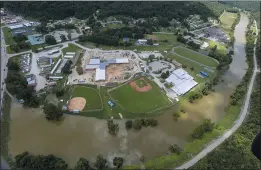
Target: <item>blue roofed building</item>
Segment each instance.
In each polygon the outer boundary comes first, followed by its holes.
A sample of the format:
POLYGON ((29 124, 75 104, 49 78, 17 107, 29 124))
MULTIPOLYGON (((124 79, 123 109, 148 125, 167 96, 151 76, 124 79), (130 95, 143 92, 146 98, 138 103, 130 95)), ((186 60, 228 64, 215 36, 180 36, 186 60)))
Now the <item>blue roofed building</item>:
POLYGON ((115 104, 111 101, 109 99, 108 103, 112 108, 115 104))

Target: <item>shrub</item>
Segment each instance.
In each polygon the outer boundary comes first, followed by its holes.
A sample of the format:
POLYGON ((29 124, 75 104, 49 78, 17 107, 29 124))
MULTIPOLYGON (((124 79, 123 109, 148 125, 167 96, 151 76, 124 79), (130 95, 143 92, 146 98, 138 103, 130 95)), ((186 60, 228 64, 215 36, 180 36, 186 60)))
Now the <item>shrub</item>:
POLYGON ((137 119, 133 121, 133 128, 137 130, 140 130, 142 127, 142 121, 139 119, 137 119))
POLYGON ((133 124, 132 120, 127 120, 125 123, 125 128, 128 130, 132 128, 133 124))

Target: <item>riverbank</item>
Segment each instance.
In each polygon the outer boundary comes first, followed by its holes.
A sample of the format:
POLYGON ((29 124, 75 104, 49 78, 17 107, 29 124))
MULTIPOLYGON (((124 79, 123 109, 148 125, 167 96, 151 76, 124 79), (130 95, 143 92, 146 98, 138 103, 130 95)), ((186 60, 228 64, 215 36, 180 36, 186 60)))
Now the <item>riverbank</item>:
MULTIPOLYGON (((217 123, 215 128, 214 129, 211 133, 206 133, 203 137, 202 139, 198 139, 194 140, 191 142, 186 144, 182 153, 178 155, 174 154, 160 157, 153 159, 145 163, 145 168, 160 169, 171 168, 176 167, 181 164, 195 156, 198 153, 214 139, 218 137, 224 133, 227 129, 231 128, 235 120, 237 119, 240 112, 242 103, 243 103, 246 92, 253 70, 253 55, 249 56, 250 50, 248 45, 249 41, 247 38, 247 43, 245 49, 245 50, 247 54, 248 70, 244 76, 240 84, 238 85, 237 86, 235 92, 230 96, 237 96, 237 102, 235 103, 231 103, 232 100, 230 98, 229 104, 226 108, 227 113, 223 119, 217 123)), ((126 169, 133 169, 138 167, 129 166, 126 166, 126 169)), ((235 65, 236 61, 236 59, 233 64, 231 65, 235 65)), ((227 72, 233 71, 233 69, 231 69, 227 72)), ((237 40, 238 37, 235 36, 237 40)))

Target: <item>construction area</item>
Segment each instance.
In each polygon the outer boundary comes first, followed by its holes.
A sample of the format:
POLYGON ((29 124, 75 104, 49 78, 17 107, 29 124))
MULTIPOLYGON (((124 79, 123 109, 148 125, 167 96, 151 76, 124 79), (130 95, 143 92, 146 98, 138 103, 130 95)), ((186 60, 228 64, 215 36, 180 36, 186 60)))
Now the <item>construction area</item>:
POLYGON ((128 80, 136 73, 141 71, 137 60, 135 55, 130 52, 124 51, 104 51, 90 50, 85 53, 82 59, 81 64, 84 73, 80 75, 77 72, 75 68, 72 74, 68 78, 69 84, 74 84, 83 83, 94 84, 102 86, 106 85, 108 83, 116 83, 114 82, 122 83, 128 80))

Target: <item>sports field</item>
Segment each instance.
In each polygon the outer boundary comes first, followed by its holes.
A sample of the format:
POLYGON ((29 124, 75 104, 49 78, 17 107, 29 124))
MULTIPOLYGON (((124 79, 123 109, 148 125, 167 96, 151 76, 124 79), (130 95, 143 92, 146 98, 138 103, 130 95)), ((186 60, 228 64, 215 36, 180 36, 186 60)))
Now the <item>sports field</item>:
POLYGON ((84 109, 82 110, 85 111, 97 109, 101 109, 102 107, 102 102, 99 93, 96 89, 90 87, 84 86, 77 86, 73 88, 72 98, 75 97, 82 97, 86 99, 86 104, 84 109))
POLYGON ((147 85, 146 81, 139 79, 137 79, 136 81, 135 79, 135 84, 136 82, 137 86, 141 88, 147 85))
POLYGON ((197 52, 195 52, 192 50, 182 47, 178 47, 174 49, 175 52, 180 55, 187 58, 195 61, 210 67, 217 67, 218 63, 213 59, 210 57, 204 55, 197 52))
POLYGON ((231 29, 232 25, 237 17, 237 13, 225 12, 220 19, 221 23, 221 27, 224 28, 225 32, 229 32, 231 29))
POLYGON ((196 82, 201 83, 207 81, 208 79, 212 79, 215 75, 216 74, 216 70, 212 70, 215 72, 211 72, 203 68, 205 67, 198 64, 185 59, 179 56, 174 54, 170 54, 169 56, 168 54, 168 58, 170 58, 175 60, 180 63, 184 66, 186 66, 187 67, 182 69, 186 70, 191 76, 193 76, 196 82), (201 71, 205 71, 204 72, 208 73, 209 77, 207 79, 206 77, 202 78, 196 75, 201 71))
POLYGON ((145 78, 146 79, 142 80, 138 80, 134 81, 137 85, 138 86, 142 86, 143 89, 146 86, 151 86, 152 88, 145 92, 139 92, 128 83, 110 92, 110 94, 114 100, 122 106, 126 111, 136 113, 143 113, 152 111, 160 108, 170 104, 170 102, 167 97, 166 95, 162 94, 160 89, 157 85, 156 83, 145 78), (144 80, 147 82, 145 86, 144 80))

